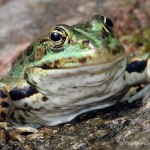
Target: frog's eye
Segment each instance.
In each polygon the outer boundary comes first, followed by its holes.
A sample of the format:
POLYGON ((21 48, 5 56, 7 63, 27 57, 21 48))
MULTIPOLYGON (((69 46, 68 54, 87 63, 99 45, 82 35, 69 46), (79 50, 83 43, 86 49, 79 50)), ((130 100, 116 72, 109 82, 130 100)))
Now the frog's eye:
POLYGON ((55 42, 56 42, 62 39, 62 35, 58 32, 55 32, 51 34, 51 40, 55 42))
POLYGON ((113 33, 113 21, 112 23, 111 19, 107 18, 108 17, 101 16, 102 22, 104 26, 105 31, 111 33, 113 33))
POLYGON ((66 40, 67 38, 67 34, 64 29, 57 27, 51 31, 50 38, 52 43, 55 48, 58 48, 62 46, 66 40))

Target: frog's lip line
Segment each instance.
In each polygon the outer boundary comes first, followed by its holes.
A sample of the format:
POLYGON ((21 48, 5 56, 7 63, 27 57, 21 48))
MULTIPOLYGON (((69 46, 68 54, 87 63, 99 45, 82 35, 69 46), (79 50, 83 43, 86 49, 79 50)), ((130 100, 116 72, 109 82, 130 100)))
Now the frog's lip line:
POLYGON ((87 64, 89 63, 85 64, 82 65, 78 63, 74 63, 74 66, 70 67, 55 68, 50 68, 46 69, 41 67, 42 66, 33 66, 30 68, 39 68, 43 70, 61 70, 65 69, 63 70, 72 69, 79 68, 89 66, 96 66, 110 64, 115 61, 118 61, 125 58, 123 57, 126 55, 123 54, 119 55, 113 59, 112 58, 109 62, 103 63, 101 63, 101 64, 97 62, 98 63, 92 64, 87 64))

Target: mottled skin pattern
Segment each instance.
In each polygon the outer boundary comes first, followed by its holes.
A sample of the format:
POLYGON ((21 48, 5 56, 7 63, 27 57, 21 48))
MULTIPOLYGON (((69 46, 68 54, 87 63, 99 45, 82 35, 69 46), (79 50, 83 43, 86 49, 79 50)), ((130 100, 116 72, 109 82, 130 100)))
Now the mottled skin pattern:
MULTIPOLYGON (((126 68, 126 59, 124 47, 121 44, 114 36, 113 25, 110 19, 99 15, 95 15, 85 24, 79 24, 71 26, 65 25, 57 25, 51 29, 49 33, 41 37, 25 49, 12 65, 12 68, 8 76, 0 81, 0 118, 1 126, 4 127, 6 122, 10 122, 14 125, 29 126, 38 127, 42 125, 48 125, 50 126, 69 121, 79 114, 90 110, 102 108, 110 106, 121 100, 123 96, 129 89, 129 87, 148 82, 149 80, 149 74, 148 59, 144 60, 135 61, 139 63, 129 64, 126 68), (139 67, 141 69, 133 69, 139 67)), ((141 91, 142 97, 148 90, 150 86, 145 86, 147 87, 141 91)), ((132 101, 141 97, 136 95, 129 100, 132 101)))

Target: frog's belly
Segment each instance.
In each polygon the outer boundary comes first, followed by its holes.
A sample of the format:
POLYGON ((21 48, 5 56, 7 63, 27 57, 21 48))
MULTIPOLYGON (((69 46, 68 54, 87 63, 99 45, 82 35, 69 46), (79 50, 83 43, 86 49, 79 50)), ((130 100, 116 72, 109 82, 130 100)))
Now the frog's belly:
POLYGON ((39 124, 50 126, 53 126, 62 123, 68 122, 75 118, 77 116, 85 112, 87 112, 93 110, 105 108, 113 105, 119 100, 120 100, 122 96, 123 96, 126 91, 122 91, 122 93, 118 95, 118 94, 113 95, 111 98, 106 99, 103 101, 98 101, 98 98, 94 97, 93 96, 93 101, 97 101, 97 102, 86 105, 83 105, 79 107, 69 107, 71 108, 65 107, 59 108, 59 107, 50 111, 46 110, 37 111, 35 110, 31 111, 41 120, 37 120, 39 124))
POLYGON ((34 108, 30 108, 30 110, 22 109, 16 109, 14 113, 13 114, 13 119, 15 118, 15 120, 11 120, 13 124, 18 125, 18 123, 24 125, 31 126, 37 128, 41 126, 42 125, 53 126, 62 123, 68 122, 75 118, 77 116, 85 112, 87 112, 91 110, 99 109, 111 106, 115 104, 116 102, 120 100, 123 95, 128 91, 125 90, 120 91, 117 93, 111 93, 111 94, 104 97, 102 97, 106 99, 100 100, 100 99, 99 95, 95 95, 94 97, 84 99, 84 104, 82 100, 82 102, 83 104, 79 106, 75 106, 73 102, 72 104, 72 108, 71 106, 65 106, 55 105, 54 107, 53 103, 46 102, 45 107, 43 106, 38 109, 37 109, 34 107, 38 107, 41 105, 33 106, 34 108), (21 119, 20 121, 20 117, 23 118, 24 122, 23 123, 21 119), (86 100, 90 103, 86 104, 86 100), (91 99, 92 101, 88 101, 90 100, 91 99), (48 108, 49 106, 49 110, 48 108))

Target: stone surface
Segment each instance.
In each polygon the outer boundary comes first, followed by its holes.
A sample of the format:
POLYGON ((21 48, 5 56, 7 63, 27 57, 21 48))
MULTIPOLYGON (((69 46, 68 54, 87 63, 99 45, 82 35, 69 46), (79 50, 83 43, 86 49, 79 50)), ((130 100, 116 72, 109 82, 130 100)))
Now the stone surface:
MULTIPOLYGON (((115 23, 116 36, 122 41, 129 53, 137 50, 139 45, 128 43, 122 38, 126 35, 135 35, 141 36, 144 28, 150 28, 150 12, 149 10, 150 4, 149 0, 123 1, 124 0, 79 0, 81 1, 73 0, 59 0, 55 1, 49 0, 28 0, 24 1, 16 0, 1 0, 0 3, 0 74, 1 78, 9 71, 12 62, 23 49, 38 37, 45 33, 54 25, 60 23, 70 24, 71 25, 80 22, 85 22, 90 17, 95 14, 101 14, 112 18, 115 23)), ((39 130, 38 136, 24 135, 26 139, 25 143, 9 140, 8 144, 4 145, 0 145, 0 149, 5 150, 23 150, 21 149, 29 150, 33 149, 40 150, 54 150, 52 149, 61 150, 72 150, 76 149, 81 150, 91 150, 114 149, 118 150, 120 149, 125 150, 136 149, 140 150, 146 149, 150 149, 150 102, 148 98, 144 98, 144 100, 137 101, 131 104, 125 103, 119 104, 112 107, 101 110, 97 110, 81 115, 68 123, 53 127, 44 127, 39 130)), ((148 37, 148 33, 147 35, 144 37, 148 37)))

